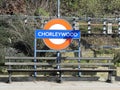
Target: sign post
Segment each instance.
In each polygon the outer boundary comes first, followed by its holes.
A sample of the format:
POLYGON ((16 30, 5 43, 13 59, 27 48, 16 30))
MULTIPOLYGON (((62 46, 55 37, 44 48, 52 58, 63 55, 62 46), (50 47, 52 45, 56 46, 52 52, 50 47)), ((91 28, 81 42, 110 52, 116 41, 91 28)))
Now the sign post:
MULTIPOLYGON (((65 20, 61 19, 53 19, 46 23, 43 29, 44 30, 40 30, 40 29, 35 30, 35 40, 34 45, 35 43, 34 48, 34 62, 36 62, 36 52, 38 52, 37 48, 36 50, 37 42, 36 44, 38 38, 43 39, 44 42, 46 46, 50 47, 49 48, 57 51, 57 69, 60 69, 60 65, 59 65, 61 61, 61 57, 60 59, 61 55, 60 50, 62 50, 68 47, 70 44, 73 38, 74 39, 79 39, 80 37, 80 30, 72 30, 72 26, 65 20)), ((61 80, 61 72, 59 72, 60 81, 59 79, 60 82, 61 80)), ((34 70, 35 69, 38 67, 34 66, 34 70)), ((36 72, 35 75, 36 77, 36 72)))
POLYGON ((57 3, 57 10, 58 8, 57 15, 58 13, 57 17, 60 18, 60 0, 58 0, 57 3))

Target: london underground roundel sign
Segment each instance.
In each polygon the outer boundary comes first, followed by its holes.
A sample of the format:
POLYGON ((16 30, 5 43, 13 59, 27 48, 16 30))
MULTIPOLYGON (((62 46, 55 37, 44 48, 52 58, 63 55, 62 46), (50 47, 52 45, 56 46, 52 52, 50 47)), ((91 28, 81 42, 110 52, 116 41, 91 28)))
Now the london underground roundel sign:
MULTIPOLYGON (((72 40, 71 38, 63 38, 65 39, 57 38, 44 38, 43 40, 46 45, 50 48, 55 50, 59 50, 64 49, 69 46, 72 40)), ((51 19, 53 20, 48 21, 45 25, 43 29, 46 30, 72 30, 72 27, 66 20, 62 19, 51 19)))

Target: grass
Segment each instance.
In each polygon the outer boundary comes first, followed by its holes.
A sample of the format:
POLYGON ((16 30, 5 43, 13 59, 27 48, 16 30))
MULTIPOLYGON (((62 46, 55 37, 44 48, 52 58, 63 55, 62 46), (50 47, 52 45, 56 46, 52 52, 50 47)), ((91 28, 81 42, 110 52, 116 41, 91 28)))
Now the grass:
POLYGON ((117 67, 117 76, 120 76, 120 67, 117 67))

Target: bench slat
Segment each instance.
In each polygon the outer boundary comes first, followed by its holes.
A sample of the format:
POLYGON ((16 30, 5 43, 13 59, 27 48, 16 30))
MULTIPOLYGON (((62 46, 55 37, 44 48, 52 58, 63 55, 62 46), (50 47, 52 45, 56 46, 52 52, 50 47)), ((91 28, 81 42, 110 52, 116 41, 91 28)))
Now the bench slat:
POLYGON ((30 65, 28 66, 33 65, 52 65, 48 63, 40 63, 28 62, 22 62, 24 63, 20 62, 5 62, 5 65, 16 65, 14 66, 20 65, 24 65, 22 66, 26 65, 30 65))
MULTIPOLYGON (((114 65, 113 63, 61 63, 58 65, 67 66, 74 66, 81 65, 92 66, 90 65, 95 66, 101 66, 114 65)), ((5 65, 16 65, 14 66, 21 65, 30 65, 28 66, 33 65, 42 65, 40 66, 45 65, 47 65, 45 66, 50 65, 57 65, 59 64, 46 63, 41 63, 27 62, 5 62, 5 65)))
POLYGON ((36 69, 38 70, 32 69, 8 69, 8 72, 112 72, 116 70, 114 69, 105 69, 107 70, 103 69, 105 70, 97 69, 83 69, 85 70, 81 69, 36 69))
MULTIPOLYGON (((81 58, 77 57, 61 57, 61 59, 66 60, 79 60, 77 59, 86 60, 113 60, 113 58, 111 57, 79 57, 81 58)), ((35 58, 33 57, 5 57, 5 59, 11 59, 15 60, 13 59, 18 60, 23 60, 21 59, 28 60, 33 60, 35 58)), ((36 57, 36 59, 42 59, 40 60, 44 59, 51 60, 56 60, 58 58, 56 57, 36 57)))
MULTIPOLYGON (((33 57, 5 57, 5 59, 18 60, 33 60, 36 58, 33 57)), ((56 57, 36 57, 37 60, 38 59, 56 59, 56 57)))

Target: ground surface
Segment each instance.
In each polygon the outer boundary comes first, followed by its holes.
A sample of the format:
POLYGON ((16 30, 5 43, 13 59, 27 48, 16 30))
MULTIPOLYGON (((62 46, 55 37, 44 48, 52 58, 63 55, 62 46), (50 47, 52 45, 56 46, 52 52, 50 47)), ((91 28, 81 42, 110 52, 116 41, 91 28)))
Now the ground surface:
POLYGON ((0 85, 0 90, 120 90, 120 82, 109 83, 97 81, 65 81, 59 84, 60 83, 52 82, 42 81, 38 81, 32 82, 34 81, 29 82, 25 81, 27 82, 13 82, 10 84, 1 82, 0 85))

